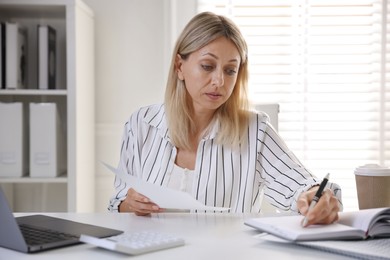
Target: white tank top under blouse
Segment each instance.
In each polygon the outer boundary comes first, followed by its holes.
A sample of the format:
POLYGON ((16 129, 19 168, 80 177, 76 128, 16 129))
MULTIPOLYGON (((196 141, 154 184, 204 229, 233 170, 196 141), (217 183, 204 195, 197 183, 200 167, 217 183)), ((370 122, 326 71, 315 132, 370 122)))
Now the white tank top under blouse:
POLYGON ((167 187, 175 190, 179 190, 190 194, 192 193, 192 189, 194 176, 194 170, 190 170, 186 168, 183 168, 179 166, 175 163, 172 171, 168 175, 169 178, 167 187))

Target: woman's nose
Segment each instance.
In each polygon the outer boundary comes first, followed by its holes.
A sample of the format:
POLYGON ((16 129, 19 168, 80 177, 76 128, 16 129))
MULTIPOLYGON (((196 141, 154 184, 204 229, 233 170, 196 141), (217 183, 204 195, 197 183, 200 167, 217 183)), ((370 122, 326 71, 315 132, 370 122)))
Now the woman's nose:
POLYGON ((213 85, 219 87, 223 86, 224 82, 224 78, 223 71, 215 70, 215 73, 213 75, 213 85))

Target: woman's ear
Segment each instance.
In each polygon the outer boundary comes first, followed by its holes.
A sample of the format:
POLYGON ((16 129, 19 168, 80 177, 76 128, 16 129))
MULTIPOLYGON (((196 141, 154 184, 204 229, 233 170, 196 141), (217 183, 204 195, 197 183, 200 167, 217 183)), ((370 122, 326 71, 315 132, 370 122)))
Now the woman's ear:
POLYGON ((184 80, 184 75, 182 70, 182 66, 183 62, 182 58, 180 54, 178 54, 176 55, 175 64, 175 69, 177 73, 178 77, 180 80, 184 80))

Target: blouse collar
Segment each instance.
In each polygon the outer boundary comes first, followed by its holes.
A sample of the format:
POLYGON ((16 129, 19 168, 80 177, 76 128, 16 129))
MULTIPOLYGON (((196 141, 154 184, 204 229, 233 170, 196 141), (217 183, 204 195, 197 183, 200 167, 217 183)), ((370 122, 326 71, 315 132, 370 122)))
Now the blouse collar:
MULTIPOLYGON (((162 104, 158 105, 153 105, 149 107, 147 112, 143 120, 146 123, 153 127, 157 128, 161 136, 166 139, 170 141, 171 141, 169 134, 168 127, 166 119, 165 110, 165 106, 162 104)), ((210 129, 203 138, 204 140, 213 139, 215 138, 218 132, 220 126, 219 125, 219 121, 218 119, 211 121, 211 125, 210 129)))

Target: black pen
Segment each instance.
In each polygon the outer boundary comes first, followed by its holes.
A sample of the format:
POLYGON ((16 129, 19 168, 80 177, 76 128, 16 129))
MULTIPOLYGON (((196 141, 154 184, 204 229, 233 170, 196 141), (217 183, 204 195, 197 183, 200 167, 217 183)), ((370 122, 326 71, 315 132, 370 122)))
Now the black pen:
POLYGON ((320 186, 312 200, 310 204, 309 208, 305 217, 303 221, 302 226, 304 227, 306 226, 308 221, 307 216, 311 210, 312 210, 319 200, 322 195, 323 192, 325 188, 329 178, 329 172, 324 178, 320 185, 320 186))

